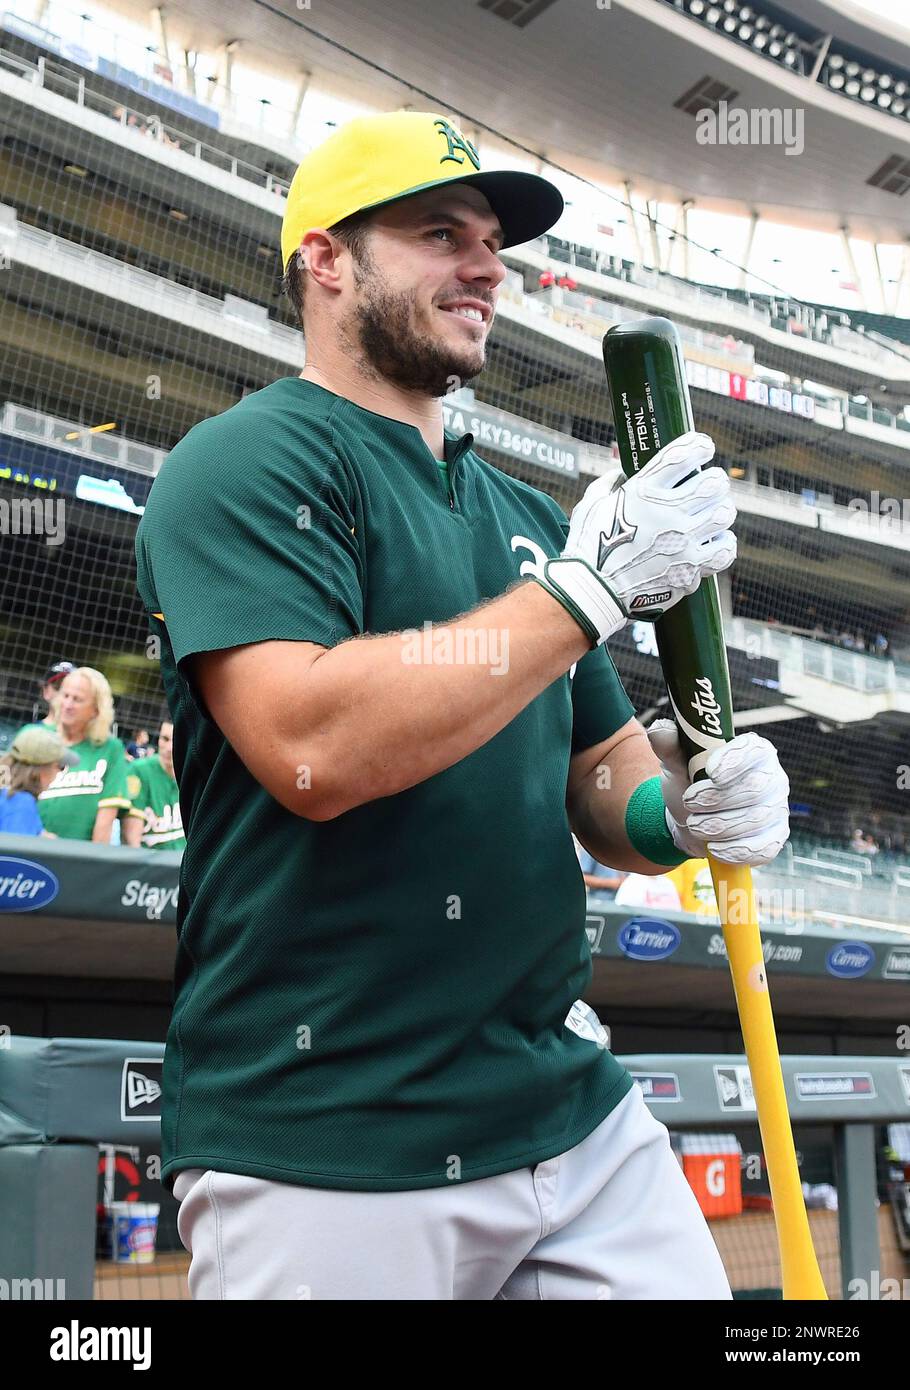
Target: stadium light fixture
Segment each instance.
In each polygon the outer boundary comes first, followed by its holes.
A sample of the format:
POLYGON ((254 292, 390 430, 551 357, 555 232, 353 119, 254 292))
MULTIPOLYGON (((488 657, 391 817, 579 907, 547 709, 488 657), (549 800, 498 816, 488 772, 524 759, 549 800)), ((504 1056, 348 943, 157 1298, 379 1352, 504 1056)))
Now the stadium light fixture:
POLYGON ((796 50, 789 47, 784 54, 783 60, 785 65, 790 66, 795 66, 798 61, 799 56, 796 50))
POLYGON ((735 14, 737 7, 737 0, 723 0, 722 8, 726 14, 735 14))
POLYGON ((844 90, 846 95, 853 97, 858 97, 860 90, 860 84, 856 79, 847 80, 844 90))
POLYGON ((768 46, 768 55, 771 57, 776 59, 780 57, 783 51, 783 45, 777 40, 772 40, 768 46))
POLYGON ((874 100, 876 94, 873 86, 865 85, 861 87, 860 96, 864 102, 870 102, 874 100))
POLYGON ((890 109, 892 102, 892 98, 889 92, 880 92, 877 98, 877 105, 884 109, 890 109))
POLYGON ((766 48, 768 42, 767 35, 761 31, 755 34, 752 40, 752 46, 760 52, 766 48))
POLYGON ((770 29, 770 20, 766 17, 762 15, 758 15, 754 20, 756 29, 763 31, 770 29))
POLYGON ((878 80, 878 85, 884 89, 890 89, 893 83, 893 80, 890 74, 884 73, 879 75, 878 80))
POLYGON ((860 67, 858 63, 852 61, 846 65, 845 71, 848 78, 856 77, 860 71, 860 67))
POLYGON ((829 77, 828 83, 829 87, 835 90, 839 90, 843 88, 845 84, 845 79, 842 73, 836 72, 829 77))
POLYGON ((739 17, 741 22, 748 22, 754 19, 754 11, 747 6, 744 6, 740 11, 739 17))
POLYGON ((874 82, 877 74, 873 69, 865 69, 862 74, 862 81, 867 84, 874 82))
POLYGON ((729 16, 724 20, 723 27, 724 31, 731 34, 737 29, 737 21, 735 17, 729 16))
POLYGON ((906 105, 900 98, 893 100, 890 110, 893 115, 900 116, 905 113, 906 105))
POLYGON ((839 54, 830 54, 827 60, 828 69, 839 69, 844 66, 845 60, 843 56, 839 54))
POLYGON ((906 82, 900 80, 895 83, 894 88, 894 94, 897 96, 904 96, 908 90, 906 82))
POLYGON ((748 42, 751 38, 753 33, 752 28, 749 24, 741 24, 738 30, 738 38, 744 42, 748 42))
POLYGON ((692 15, 697 18, 702 16, 706 8, 705 0, 690 0, 689 10, 692 15))

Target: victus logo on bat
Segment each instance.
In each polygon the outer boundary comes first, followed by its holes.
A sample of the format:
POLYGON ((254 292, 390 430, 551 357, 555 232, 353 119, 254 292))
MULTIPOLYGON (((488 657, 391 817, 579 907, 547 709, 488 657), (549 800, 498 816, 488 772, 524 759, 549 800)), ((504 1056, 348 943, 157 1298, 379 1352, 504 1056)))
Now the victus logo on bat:
POLYGON ((679 691, 679 706, 671 693, 670 698, 674 716, 678 725, 696 745, 703 748, 724 742, 723 719, 723 708, 716 696, 711 678, 703 675, 695 677, 689 692, 679 691))
POLYGON ((723 738, 722 717, 722 708, 714 693, 713 684, 708 676, 696 677, 695 688, 690 705, 705 732, 714 737, 723 738))

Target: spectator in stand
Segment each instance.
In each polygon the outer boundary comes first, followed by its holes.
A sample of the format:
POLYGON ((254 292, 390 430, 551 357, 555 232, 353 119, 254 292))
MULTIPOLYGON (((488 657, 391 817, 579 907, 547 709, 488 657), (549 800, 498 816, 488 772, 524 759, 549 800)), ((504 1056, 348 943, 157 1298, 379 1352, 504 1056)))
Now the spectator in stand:
POLYGON ((183 850, 186 845, 179 802, 179 791, 173 768, 173 723, 169 720, 162 723, 159 735, 157 753, 140 759, 129 769, 128 783, 131 805, 124 826, 124 841, 127 846, 161 850, 183 850))
POLYGON ((133 738, 126 746, 126 752, 130 760, 151 755, 154 751, 151 746, 148 730, 142 728, 134 730, 133 738))
POLYGON ((624 873, 601 864, 595 860, 573 835, 573 840, 587 891, 602 893, 616 891, 625 877, 624 873))
POLYGON ((556 281, 558 287, 574 291, 578 288, 577 282, 570 274, 563 272, 556 281))
POLYGON ((852 839, 850 842, 850 849, 856 852, 868 855, 873 855, 879 853, 879 847, 873 838, 866 836, 861 828, 856 828, 852 839))
POLYGON ((51 666, 44 677, 42 684, 41 695, 42 700, 48 705, 48 712, 40 722, 46 726, 53 726, 56 721, 56 708, 59 702, 60 686, 65 677, 75 669, 74 664, 68 661, 58 661, 51 666))
POLYGON ((37 808, 37 798, 52 782, 57 774, 78 764, 78 756, 65 745, 59 734, 40 724, 25 726, 17 733, 7 754, 0 759, 0 833, 7 834, 55 837, 45 829, 37 808))
POLYGON ((102 673, 90 667, 78 667, 65 676, 61 687, 56 728, 64 744, 77 755, 77 763, 59 772, 38 798, 38 810, 45 828, 64 838, 110 844, 112 827, 119 808, 128 808, 130 804, 127 791, 127 761, 123 743, 111 734, 114 716, 111 688, 102 673))
POLYGON ((885 656, 889 648, 889 643, 887 638, 881 633, 877 633, 874 639, 873 648, 875 654, 881 656, 885 656))
POLYGON ((540 290, 548 289, 554 285, 556 281, 556 277, 553 271, 549 270, 545 270, 538 276, 538 286, 540 290))

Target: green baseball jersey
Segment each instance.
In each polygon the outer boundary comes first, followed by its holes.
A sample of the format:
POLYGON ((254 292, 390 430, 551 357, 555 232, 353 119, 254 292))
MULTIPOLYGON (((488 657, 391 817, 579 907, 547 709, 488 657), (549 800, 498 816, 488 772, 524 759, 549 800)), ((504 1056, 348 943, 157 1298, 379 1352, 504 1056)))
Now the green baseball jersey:
POLYGON ((131 803, 129 815, 140 819, 144 822, 140 845, 150 849, 183 850, 186 845, 179 802, 179 789, 175 777, 164 769, 159 756, 157 754, 133 760, 128 766, 127 784, 131 803))
MULTIPOLYGON (((504 670, 506 633, 491 633, 487 652, 447 650, 435 627, 506 591, 530 565, 561 551, 569 523, 554 500, 479 459, 470 434, 444 441, 452 494, 419 431, 296 377, 280 379, 197 426, 172 450, 154 482, 137 535, 138 588, 161 646, 162 676, 175 728, 175 766, 188 844, 181 863, 174 1004, 163 1069, 162 1176, 169 1188, 178 1169, 202 1167, 339 1190, 408 1190, 479 1178, 539 1162, 581 1142, 628 1092, 633 1079, 605 1047, 595 1016, 579 999, 591 979, 585 892, 565 809, 570 756, 613 735, 634 713, 605 647, 593 649, 475 753, 415 786, 319 823, 291 814, 255 780, 213 721, 194 682, 190 654, 276 639, 333 646, 361 634, 401 633, 403 661, 481 660, 504 670)), ((263 717, 250 690, 249 718, 263 717)))
POLYGON ((99 745, 84 740, 70 748, 80 758, 77 765, 59 772, 46 790, 39 795, 37 805, 44 828, 62 838, 91 841, 98 809, 102 807, 128 808, 129 804, 126 776, 127 762, 124 746, 118 738, 110 737, 99 745))

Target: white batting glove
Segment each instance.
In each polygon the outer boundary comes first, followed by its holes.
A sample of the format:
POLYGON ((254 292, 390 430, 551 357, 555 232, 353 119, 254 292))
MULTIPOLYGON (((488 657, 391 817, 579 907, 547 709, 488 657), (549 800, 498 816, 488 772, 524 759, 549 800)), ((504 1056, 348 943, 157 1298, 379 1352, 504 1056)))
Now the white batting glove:
POLYGON ((660 720, 649 726, 648 738, 661 763, 660 775, 668 828, 678 849, 696 859, 709 853, 722 862, 760 866, 772 862, 789 837, 789 780, 770 741, 752 732, 743 733, 710 754, 705 765, 706 778, 690 784, 687 763, 674 721, 660 720))
POLYGON ((593 482, 572 511, 567 543, 560 557, 545 562, 536 578, 558 598, 593 640, 600 644, 633 618, 655 620, 684 596, 694 593, 704 577, 724 571, 736 558, 736 540, 729 528, 737 517, 729 480, 722 468, 704 468, 715 453, 709 436, 692 431, 664 446, 640 472, 625 479, 620 469, 593 482))

